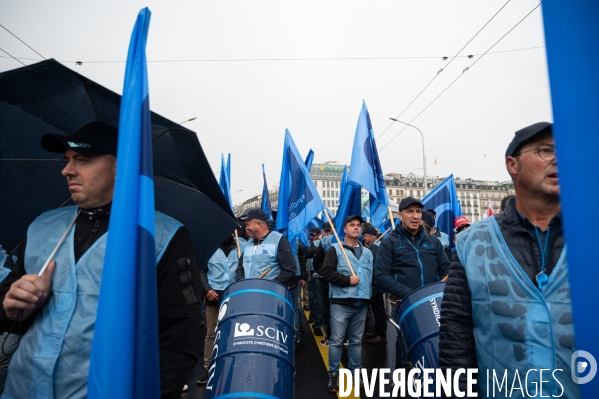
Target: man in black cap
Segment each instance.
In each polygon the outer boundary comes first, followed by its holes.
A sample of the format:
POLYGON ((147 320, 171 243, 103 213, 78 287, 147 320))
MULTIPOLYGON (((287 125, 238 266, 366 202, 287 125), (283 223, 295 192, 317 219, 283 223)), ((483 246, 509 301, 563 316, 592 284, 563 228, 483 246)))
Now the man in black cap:
POLYGON ((238 219, 246 223, 246 231, 249 237, 239 261, 236 279, 241 280, 247 278, 258 278, 264 274, 263 278, 277 282, 289 288, 294 296, 294 302, 295 315, 294 319, 295 345, 296 349, 304 346, 301 336, 299 314, 301 307, 299 300, 299 284, 301 277, 297 272, 300 265, 294 256, 288 239, 278 231, 269 230, 266 213, 259 208, 252 208, 238 219))
MULTIPOLYGON (((317 279, 313 276, 316 270, 313 264, 313 259, 306 259, 307 278, 308 304, 310 314, 309 323, 314 323, 313 329, 316 336, 322 336, 323 334, 321 328, 324 324, 324 313, 317 300, 316 283, 317 279)), ((321 238, 321 229, 317 227, 310 228, 309 237, 310 246, 313 246, 313 243, 321 238)))
MULTIPOLYGON (((491 369, 511 381, 519 376, 527 375, 522 388, 529 392, 545 392, 549 395, 576 398, 580 395, 577 383, 571 377, 576 347, 572 317, 566 248, 561 221, 560 189, 555 147, 551 123, 541 122, 517 131, 505 154, 505 164, 514 184, 516 198, 507 201, 505 211, 478 222, 457 236, 456 249, 442 303, 439 364, 445 368, 479 368, 479 376, 484 376, 491 369), (554 378, 545 378, 537 370, 543 370, 554 378)), ((484 397, 488 388, 486 378, 478 378, 478 391, 484 397)), ((467 384, 463 377, 460 381, 461 388, 467 384)))
MULTIPOLYGON (((320 344, 327 346, 329 343, 329 338, 331 334, 330 325, 330 313, 329 286, 327 282, 323 280, 320 274, 321 268, 326 254, 332 244, 333 236, 331 232, 331 223, 325 222, 322 227, 320 238, 311 242, 309 247, 306 250, 306 257, 314 268, 315 272, 313 275, 316 294, 316 299, 318 306, 322 309, 323 319, 323 326, 327 337, 320 340, 320 344)), ((321 336, 323 332, 314 328, 315 335, 321 336)))
MULTIPOLYGON (((377 283, 383 291, 389 293, 399 300, 401 300, 412 291, 425 285, 440 281, 446 277, 449 271, 450 263, 441 243, 437 238, 426 233, 421 225, 423 205, 416 199, 412 197, 402 199, 398 207, 401 222, 380 245, 375 264, 375 276, 377 283)), ((396 343, 396 368, 408 368, 407 357, 402 339, 398 333, 398 339, 396 343)))
MULTIPOLYGON (((0 313, 0 330, 6 331, 12 328, 16 320, 22 318, 22 330, 27 330, 11 362, 4 398, 40 397, 83 398, 87 396, 87 378, 96 313, 116 171, 117 129, 102 122, 91 122, 70 136, 48 134, 42 137, 41 144, 48 151, 64 154, 64 167, 61 173, 65 176, 74 205, 42 213, 31 225, 19 248, 17 263, 10 274, 0 285, 0 298, 4 301, 0 313), (77 217, 75 225, 41 277, 37 276, 43 264, 74 217, 77 217)), ((202 290, 193 246, 187 230, 178 221, 156 211, 156 262, 161 384, 162 398, 180 397, 184 384, 198 360, 202 290)))
MULTIPOLYGON (((385 309, 383 292, 380 287, 376 284, 376 279, 373 279, 373 291, 372 298, 370 302, 370 306, 374 319, 375 329, 374 327, 374 332, 364 334, 366 342, 370 344, 384 344, 388 341, 386 340, 387 322, 387 315, 385 309)), ((373 264, 375 263, 378 250, 382 240, 377 240, 379 233, 376 228, 370 225, 364 229, 362 235, 364 245, 373 253, 373 264)))
POLYGON ((357 215, 347 216, 343 223, 345 236, 342 248, 339 243, 334 243, 326 255, 321 272, 323 279, 330 284, 331 312, 331 333, 329 351, 329 377, 328 390, 336 393, 339 389, 338 381, 339 369, 344 339, 346 332, 349 338, 348 351, 349 362, 347 367, 353 375, 355 369, 361 369, 361 344, 367 312, 367 304, 371 297, 371 290, 373 267, 373 260, 371 251, 360 244, 359 239, 363 219, 357 215))

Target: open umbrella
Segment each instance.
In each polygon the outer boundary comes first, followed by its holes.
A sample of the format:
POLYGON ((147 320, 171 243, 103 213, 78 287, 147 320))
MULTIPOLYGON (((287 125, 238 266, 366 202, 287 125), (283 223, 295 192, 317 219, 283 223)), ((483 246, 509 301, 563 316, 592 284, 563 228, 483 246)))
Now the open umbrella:
MULTIPOLYGON (((70 194, 65 179, 60 172, 63 167, 62 156, 44 151, 40 145, 40 137, 47 133, 70 134, 89 122, 99 120, 118 127, 119 111, 121 96, 76 73, 54 60, 49 60, 6 72, 0 74, 0 222, 0 243, 8 250, 15 248, 24 236, 28 225, 41 213, 69 203, 70 194)), ((228 203, 221 191, 195 133, 159 115, 151 113, 152 125, 155 196, 156 208, 185 224, 190 232, 195 247, 198 265, 203 265, 222 242, 237 226, 228 203)))

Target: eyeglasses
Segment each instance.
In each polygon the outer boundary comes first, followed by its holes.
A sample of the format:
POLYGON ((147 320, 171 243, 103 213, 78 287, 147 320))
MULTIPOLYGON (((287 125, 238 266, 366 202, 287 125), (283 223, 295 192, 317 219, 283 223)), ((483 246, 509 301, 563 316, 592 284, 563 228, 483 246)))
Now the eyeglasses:
POLYGON ((553 145, 544 144, 534 149, 523 151, 513 155, 515 157, 527 152, 533 152, 533 151, 537 152, 540 158, 544 161, 549 162, 553 161, 556 157, 556 153, 555 148, 553 145))

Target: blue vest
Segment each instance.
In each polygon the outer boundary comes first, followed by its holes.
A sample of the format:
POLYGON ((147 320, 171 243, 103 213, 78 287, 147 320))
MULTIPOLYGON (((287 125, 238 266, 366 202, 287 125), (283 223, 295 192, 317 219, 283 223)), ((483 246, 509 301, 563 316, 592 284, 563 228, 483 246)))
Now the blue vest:
MULTIPOLYGON (((47 305, 42 308, 34 323, 23 337, 9 367, 9 374, 2 398, 85 398, 87 394, 87 382, 91 348, 106 244, 107 234, 99 238, 81 257, 76 264, 74 256, 74 227, 55 255, 56 266, 52 279, 52 295, 47 305)), ((77 212, 77 207, 71 206, 43 213, 28 228, 24 263, 27 274, 37 274, 77 212)), ((182 226, 178 221, 156 211, 156 233, 155 251, 157 263, 177 230, 182 226)))
POLYGON ((445 233, 439 230, 440 236, 441 237, 437 237, 442 244, 444 248, 447 248, 449 245, 449 236, 445 233))
POLYGON ((319 240, 315 241, 314 245, 315 245, 316 248, 318 245, 319 242, 322 246, 324 254, 326 255, 332 244, 332 241, 335 235, 331 234, 330 235, 323 237, 319 240))
MULTIPOLYGON (((457 237, 457 253, 466 272, 472 296, 472 313, 479 371, 479 392, 486 396, 487 390, 487 370, 491 377, 489 381, 493 384, 493 369, 501 382, 506 369, 508 384, 511 388, 517 370, 523 387, 532 395, 540 389, 540 369, 550 369, 543 374, 543 395, 558 396, 563 392, 562 398, 579 398, 579 387, 572 381, 570 361, 575 348, 566 248, 565 247, 541 293, 518 264, 505 242, 495 218, 490 217, 476 223, 457 237), (555 376, 563 388, 553 379, 552 372, 557 369, 564 370, 555 372, 555 376), (538 371, 529 373, 526 382, 526 374, 531 368, 538 371)), ((514 390, 511 397, 522 397, 522 391, 514 390)), ((490 394, 494 387, 488 386, 490 394)), ((518 386, 518 380, 513 385, 518 386)))
POLYGON ((279 274, 281 270, 277 259, 278 245, 282 236, 279 232, 272 231, 268 235, 255 249, 253 237, 249 239, 244 249, 243 256, 243 266, 246 279, 257 278, 267 269, 271 269, 264 278, 268 280, 274 280, 279 274))
POLYGON ((222 249, 218 248, 208 261, 208 270, 207 274, 208 282, 212 289, 221 291, 228 287, 231 283, 235 281, 235 275, 239 261, 236 248, 233 248, 226 257, 222 249))
MULTIPOLYGON (((5 262, 9 256, 7 252, 3 249, 2 249, 0 245, 0 282, 4 280, 8 275, 11 271, 12 270, 5 267, 4 266, 5 262)), ((13 255, 12 257, 13 263, 13 264, 17 262, 17 257, 13 255)))
MULTIPOLYGON (((370 299, 372 293, 373 257, 371 251, 367 248, 362 246, 362 252, 359 261, 355 256, 351 250, 345 250, 347 256, 351 263, 356 275, 360 277, 360 283, 354 286, 342 287, 329 283, 330 298, 343 298, 370 299)), ((338 263, 337 268, 338 273, 351 276, 351 272, 348 266, 339 244, 335 243, 331 245, 336 249, 338 263)))

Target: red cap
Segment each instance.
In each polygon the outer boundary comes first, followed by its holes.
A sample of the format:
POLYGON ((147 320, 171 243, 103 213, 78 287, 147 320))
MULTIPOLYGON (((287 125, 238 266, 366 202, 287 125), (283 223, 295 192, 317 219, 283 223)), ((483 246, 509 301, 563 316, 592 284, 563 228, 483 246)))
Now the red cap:
POLYGON ((464 216, 460 216, 456 218, 455 217, 454 224, 455 230, 456 230, 466 225, 471 225, 470 221, 464 216))

